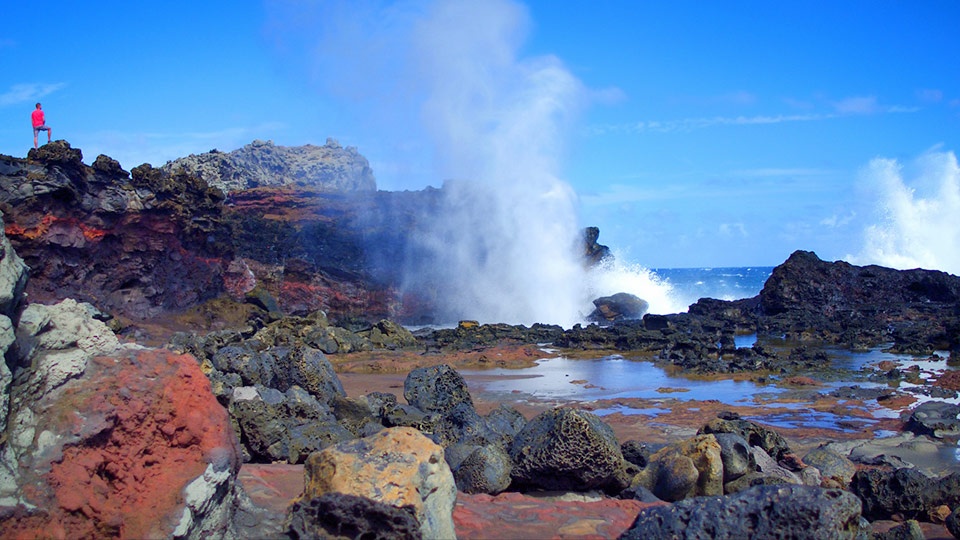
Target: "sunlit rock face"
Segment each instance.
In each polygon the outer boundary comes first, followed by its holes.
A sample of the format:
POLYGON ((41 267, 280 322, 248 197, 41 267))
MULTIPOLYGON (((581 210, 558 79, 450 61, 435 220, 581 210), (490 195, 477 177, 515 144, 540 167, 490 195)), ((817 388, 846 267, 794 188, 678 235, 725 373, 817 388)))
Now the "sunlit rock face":
POLYGON ((342 147, 335 139, 328 139, 323 146, 309 145, 293 147, 277 146, 271 141, 256 140, 242 148, 229 152, 212 151, 180 158, 168 163, 161 168, 167 173, 182 171, 202 179, 209 185, 226 193, 256 187, 294 185, 322 188, 329 191, 376 191, 376 182, 372 170, 366 158, 354 147, 342 147))

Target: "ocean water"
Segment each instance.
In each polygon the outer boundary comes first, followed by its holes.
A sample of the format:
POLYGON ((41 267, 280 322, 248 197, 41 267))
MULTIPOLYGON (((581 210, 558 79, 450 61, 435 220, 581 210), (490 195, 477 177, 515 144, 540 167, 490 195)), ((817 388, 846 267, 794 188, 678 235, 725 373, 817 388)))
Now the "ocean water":
POLYGON ((666 285, 677 303, 684 306, 689 306, 701 298, 712 298, 724 300, 733 300, 757 296, 775 267, 735 267, 707 268, 676 268, 654 269, 650 271, 666 285))

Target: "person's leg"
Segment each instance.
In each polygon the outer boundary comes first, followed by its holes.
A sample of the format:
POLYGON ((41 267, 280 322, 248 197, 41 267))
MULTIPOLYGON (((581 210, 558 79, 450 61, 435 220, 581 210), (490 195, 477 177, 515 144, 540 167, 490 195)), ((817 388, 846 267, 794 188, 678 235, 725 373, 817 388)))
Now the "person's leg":
POLYGON ((34 130, 34 145, 35 149, 38 148, 38 131, 36 130, 34 130))
POLYGON ((50 128, 47 128, 48 139, 48 143, 52 142, 51 141, 51 137, 52 131, 50 128))

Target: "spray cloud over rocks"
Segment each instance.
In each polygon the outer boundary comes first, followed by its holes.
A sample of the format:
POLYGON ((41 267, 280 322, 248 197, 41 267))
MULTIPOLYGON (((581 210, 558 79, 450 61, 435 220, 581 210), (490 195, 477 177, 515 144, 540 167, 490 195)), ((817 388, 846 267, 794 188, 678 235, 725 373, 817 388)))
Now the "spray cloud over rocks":
POLYGON ((614 273, 621 279, 599 279, 605 271, 587 269, 582 258, 583 240, 576 193, 560 176, 566 141, 589 92, 556 56, 523 57, 520 52, 531 25, 526 7, 510 0, 470 2, 440 0, 424 2, 325 2, 318 12, 286 3, 274 8, 277 15, 290 21, 280 39, 297 41, 289 32, 301 30, 318 33, 307 49, 322 52, 311 66, 318 80, 339 81, 328 89, 344 98, 345 107, 360 106, 373 121, 379 138, 390 137, 404 141, 388 159, 371 157, 374 173, 381 166, 391 171, 415 171, 443 184, 440 203, 413 233, 403 267, 404 290, 427 299, 437 308, 437 323, 451 323, 461 319, 521 324, 550 323, 573 326, 593 310, 592 299, 620 292, 629 292, 649 301, 651 311, 667 308, 657 299, 667 293, 655 279, 630 280, 628 267, 620 265, 614 273), (431 157, 428 174, 417 160, 424 152, 431 157), (641 283, 651 291, 609 287, 641 283), (421 116, 413 123, 412 110, 421 116))
POLYGON ((875 264, 900 269, 922 268, 940 270, 960 276, 960 218, 960 169, 954 152, 929 151, 905 167, 895 160, 882 158, 873 159, 862 172, 862 180, 871 187, 877 213, 872 224, 865 229, 864 246, 859 254, 846 259, 855 264, 875 264))

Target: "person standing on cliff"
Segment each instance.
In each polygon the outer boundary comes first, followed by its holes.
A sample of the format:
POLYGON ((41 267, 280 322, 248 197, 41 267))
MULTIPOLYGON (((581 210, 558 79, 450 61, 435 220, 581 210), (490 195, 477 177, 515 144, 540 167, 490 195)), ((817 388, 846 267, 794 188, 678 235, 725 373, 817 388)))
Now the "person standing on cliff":
POLYGON ((51 143, 51 129, 45 125, 45 116, 40 103, 36 103, 36 109, 31 113, 34 137, 34 147, 38 148, 38 135, 40 131, 47 131, 48 143, 51 143))

